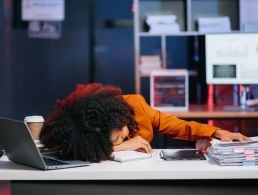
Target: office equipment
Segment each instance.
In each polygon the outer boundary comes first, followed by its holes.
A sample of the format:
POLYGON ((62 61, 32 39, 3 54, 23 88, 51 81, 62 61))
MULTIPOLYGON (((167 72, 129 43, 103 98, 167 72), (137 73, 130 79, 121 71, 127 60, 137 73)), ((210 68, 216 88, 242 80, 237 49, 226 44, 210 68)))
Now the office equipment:
POLYGON ((62 160, 52 157, 45 155, 41 155, 34 142, 26 124, 24 122, 11 119, 4 118, 0 118, 0 141, 9 159, 14 162, 40 169, 47 170, 66 168, 84 166, 90 165, 88 162, 73 160, 62 160))
POLYGON ((131 161, 140 160, 151 158, 152 154, 147 153, 143 152, 133 151, 117 151, 119 152, 114 152, 112 153, 113 159, 114 161, 123 162, 127 162, 131 161))
POLYGON ((240 97, 240 106, 229 106, 224 109, 228 110, 253 110, 253 108, 249 108, 246 103, 247 95, 250 91, 249 84, 258 84, 258 68, 257 64, 258 48, 258 33, 236 33, 226 34, 221 34, 209 34, 205 35, 205 47, 206 69, 206 80, 207 84, 217 84, 223 85, 227 84, 242 85, 242 89, 240 97))
POLYGON ((188 85, 189 87, 188 80, 188 74, 187 70, 179 69, 174 70, 170 69, 171 70, 168 69, 164 70, 154 70, 151 72, 150 81, 150 86, 151 90, 150 95, 150 104, 153 108, 164 111, 188 110, 189 101, 188 94, 188 85))
POLYGON ((223 33, 219 34, 205 34, 205 47, 206 69, 206 80, 208 84, 258 84, 258 68, 257 64, 258 48, 258 33, 223 33))
POLYGON ((161 159, 168 160, 166 161, 181 160, 206 160, 206 158, 202 152, 194 149, 189 149, 173 150, 166 149, 168 150, 161 150, 160 155, 161 159))

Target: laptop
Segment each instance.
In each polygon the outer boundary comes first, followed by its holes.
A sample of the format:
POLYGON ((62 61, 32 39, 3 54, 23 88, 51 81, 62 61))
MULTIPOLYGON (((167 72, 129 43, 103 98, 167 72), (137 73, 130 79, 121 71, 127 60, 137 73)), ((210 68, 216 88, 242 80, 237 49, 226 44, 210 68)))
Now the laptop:
POLYGON ((87 166, 91 163, 85 161, 71 160, 63 160, 50 156, 41 154, 34 141, 27 126, 24 122, 0 117, 0 142, 9 160, 28 166, 45 170, 51 170, 67 168, 76 167, 87 166))

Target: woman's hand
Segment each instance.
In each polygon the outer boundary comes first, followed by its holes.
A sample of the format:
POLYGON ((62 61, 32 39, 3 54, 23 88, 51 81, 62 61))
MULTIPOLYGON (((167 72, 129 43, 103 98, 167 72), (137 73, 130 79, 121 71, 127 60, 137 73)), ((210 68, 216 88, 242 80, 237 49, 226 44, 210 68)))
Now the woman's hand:
POLYGON ((217 130, 213 135, 213 137, 218 138, 222 141, 224 142, 235 141, 235 140, 238 141, 250 141, 250 138, 249 138, 245 136, 240 133, 236 133, 224 130, 217 130))
MULTIPOLYGON (((213 135, 213 137, 220 139, 223 142, 236 141, 234 140, 241 141, 250 141, 250 138, 249 138, 245 136, 240 133, 236 133, 225 130, 217 130, 213 135)), ((211 142, 211 138, 203 138, 196 141, 196 149, 205 153, 207 152, 208 147, 212 146, 211 145, 210 140, 211 142)))
POLYGON ((113 146, 113 151, 118 151, 129 150, 133 150, 142 151, 147 153, 151 153, 152 149, 149 143, 150 142, 148 142, 140 136, 135 136, 137 137, 130 138, 129 140, 125 141, 118 145, 113 146))
POLYGON ((195 146, 198 151, 202 151, 203 153, 207 153, 208 146, 209 148, 211 145, 210 140, 211 142, 211 138, 200 138, 202 139, 198 139, 196 142, 195 146))

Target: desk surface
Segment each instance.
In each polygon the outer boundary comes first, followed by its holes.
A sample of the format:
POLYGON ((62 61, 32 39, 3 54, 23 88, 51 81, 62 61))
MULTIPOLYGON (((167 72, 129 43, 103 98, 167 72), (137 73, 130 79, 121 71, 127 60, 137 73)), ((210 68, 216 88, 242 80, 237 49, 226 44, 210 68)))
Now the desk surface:
POLYGON ((208 107, 204 105, 190 105, 189 110, 190 111, 166 111, 166 113, 175 115, 179 118, 186 119, 257 119, 258 117, 258 111, 224 111, 222 107, 215 107, 211 109, 208 109, 208 107))
POLYGON ((160 150, 154 150, 153 157, 150 159, 141 160, 123 163, 110 161, 106 161, 99 163, 94 163, 89 166, 85 167, 45 171, 35 169, 17 164, 9 161, 6 156, 0 159, 0 180, 179 180, 188 179, 192 180, 199 179, 258 179, 258 166, 249 167, 235 166, 219 166, 211 160, 201 161, 163 161, 158 156, 160 150))

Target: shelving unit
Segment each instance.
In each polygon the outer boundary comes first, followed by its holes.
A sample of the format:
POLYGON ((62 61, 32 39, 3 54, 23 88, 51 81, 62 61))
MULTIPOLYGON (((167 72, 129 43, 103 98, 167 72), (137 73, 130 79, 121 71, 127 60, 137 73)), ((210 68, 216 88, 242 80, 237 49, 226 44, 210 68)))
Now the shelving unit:
POLYGON ((140 68, 140 57, 143 55, 141 49, 143 39, 158 39, 161 47, 150 54, 160 55, 161 59, 161 69, 167 69, 167 37, 186 36, 195 36, 204 35, 205 33, 196 31, 198 30, 195 24, 198 17, 210 17, 229 16, 232 31, 229 33, 240 32, 248 32, 250 27, 253 29, 257 27, 258 32, 258 0, 134 0, 134 25, 135 69, 135 89, 136 93, 141 93, 141 80, 142 78, 150 75, 142 74, 140 68), (177 22, 180 27, 180 32, 176 33, 149 33, 144 30, 144 21, 147 15, 152 13, 157 14, 165 14, 169 13, 177 16, 177 22))

